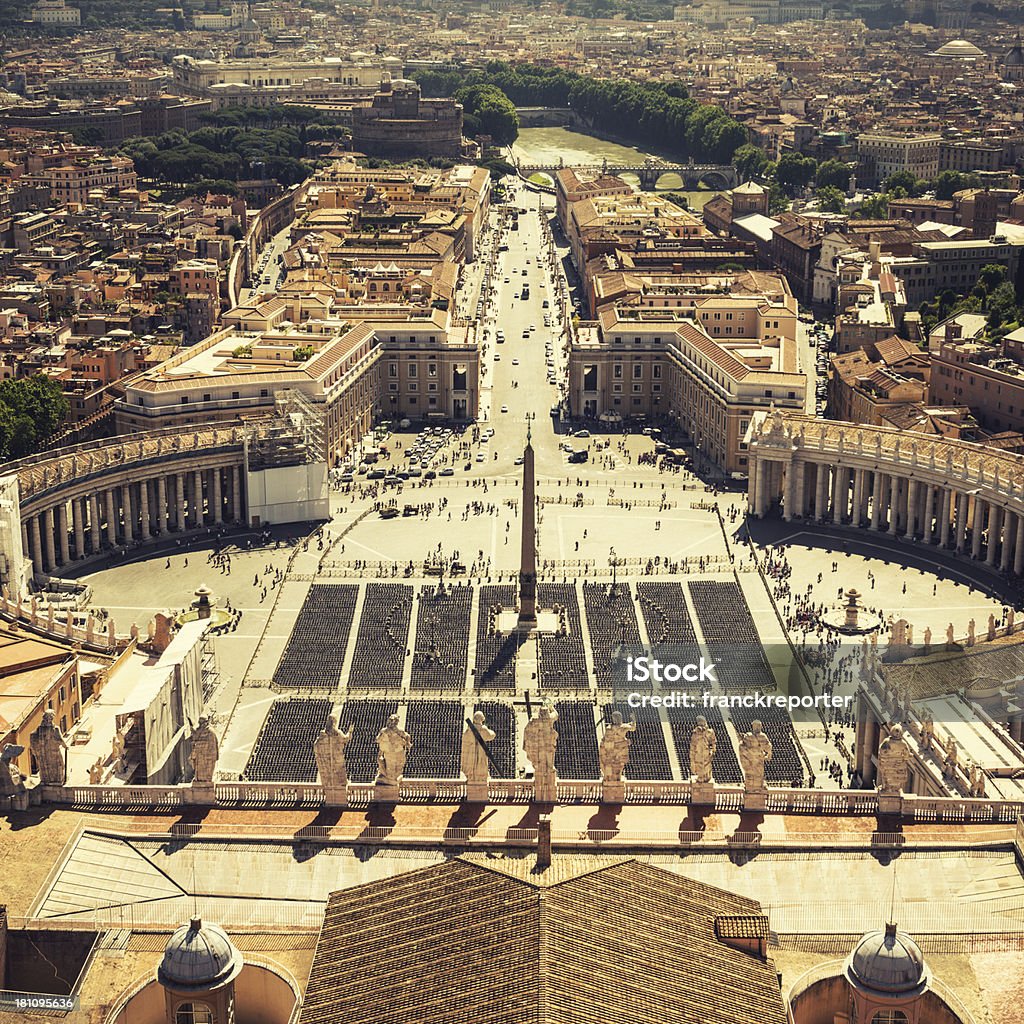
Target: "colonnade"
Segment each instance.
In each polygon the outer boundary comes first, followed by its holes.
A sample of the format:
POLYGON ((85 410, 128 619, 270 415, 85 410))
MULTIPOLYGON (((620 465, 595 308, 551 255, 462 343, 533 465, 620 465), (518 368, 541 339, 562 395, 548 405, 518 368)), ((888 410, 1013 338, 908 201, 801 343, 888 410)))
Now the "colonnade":
POLYGON ((983 561, 998 571, 1020 575, 1024 570, 1024 458, 989 451, 976 444, 905 434, 886 428, 816 421, 806 417, 772 413, 753 434, 749 457, 748 510, 761 518, 778 509, 785 520, 808 520, 822 524, 848 525, 911 539, 983 561))
POLYGON ((46 502, 41 508, 23 508, 21 519, 23 549, 37 573, 51 573, 72 562, 116 547, 146 542, 168 534, 245 521, 246 508, 242 467, 239 462, 224 466, 171 469, 140 478, 122 479, 98 488, 46 502))
POLYGON ((784 464, 764 459, 758 461, 751 511, 761 518, 777 503, 785 520, 808 519, 821 523, 859 527, 919 541, 970 556, 1000 570, 1020 575, 1024 568, 1024 515, 971 489, 910 478, 902 468, 897 471, 837 466, 801 459, 784 464), (778 483, 778 495, 773 490, 773 483, 778 483))

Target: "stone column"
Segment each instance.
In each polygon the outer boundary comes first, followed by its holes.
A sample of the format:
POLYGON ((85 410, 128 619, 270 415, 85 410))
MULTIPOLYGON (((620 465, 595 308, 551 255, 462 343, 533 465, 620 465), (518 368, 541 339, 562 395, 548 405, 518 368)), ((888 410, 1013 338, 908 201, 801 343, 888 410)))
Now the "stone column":
POLYGON ((180 531, 186 529, 186 515, 184 489, 184 474, 180 472, 176 474, 175 490, 176 502, 176 529, 180 531))
POLYGON ((971 528, 972 534, 971 557, 975 559, 980 559, 985 520, 986 502, 975 496, 973 500, 973 511, 971 528))
POLYGON ((846 511, 848 493, 847 472, 843 467, 836 466, 834 470, 833 479, 831 511, 833 523, 841 524, 846 511))
POLYGON ((75 548, 75 557, 80 558, 85 555, 84 534, 84 498, 73 498, 71 502, 72 518, 75 548))
POLYGON ((762 519, 768 507, 767 495, 768 463, 764 456, 758 459, 756 470, 756 497, 755 516, 762 519))
POLYGON ((916 533, 917 519, 918 480, 909 480, 907 484, 907 514, 905 536, 912 539, 916 533))
POLYGON ((949 548, 952 519, 952 491, 947 487, 942 488, 942 494, 940 518, 940 546, 943 548, 949 548))
POLYGON ((792 461, 785 468, 786 475, 783 502, 783 517, 785 521, 791 521, 796 513, 795 511, 796 497, 796 485, 795 468, 792 461))
POLYGON ((168 529, 168 515, 166 485, 166 477, 162 473, 157 479, 157 518, 158 528, 162 536, 166 536, 168 529))
POLYGON ((36 573, 43 573, 43 552, 39 521, 40 517, 38 514, 32 516, 30 521, 31 547, 33 566, 36 573))
POLYGON ((1009 572, 1012 562, 1015 546, 1017 522, 1020 517, 1006 510, 1003 517, 1003 538, 1000 562, 1000 568, 1002 572, 1009 572))
POLYGON ((60 560, 60 565, 67 565, 71 561, 69 549, 69 541, 66 503, 62 502, 57 507, 57 526, 60 560))
POLYGON ((969 504, 970 500, 969 496, 959 491, 956 495, 956 529, 955 552, 962 553, 965 545, 969 504))
POLYGON ((149 493, 150 481, 146 479, 142 479, 139 484, 140 492, 140 501, 141 537, 143 541, 147 540, 151 538, 149 493))
POLYGON ((211 492, 212 512, 212 520, 214 524, 219 524, 223 522, 222 494, 221 481, 221 471, 220 467, 215 467, 210 470, 212 485, 211 492))
POLYGON ((988 531, 988 541, 986 553, 986 564, 993 566, 997 565, 997 560, 1003 513, 1002 508, 993 504, 990 508, 988 531))
POLYGON ((95 554, 99 552, 101 547, 100 516, 98 495, 94 493, 89 498, 89 513, 90 545, 92 553, 95 554))
POLYGON ((107 521, 106 525, 108 541, 111 546, 116 546, 117 540, 117 531, 118 521, 114 498, 114 489, 112 488, 105 491, 106 501, 106 509, 107 521))
POLYGON ((56 567, 57 563, 54 546, 54 511, 52 507, 46 509, 44 513, 44 533, 45 551, 47 568, 51 573, 56 567))
POLYGON ((135 516, 130 483, 125 483, 121 486, 124 521, 125 544, 130 544, 134 539, 135 516))
POLYGON ((924 489, 923 533, 924 544, 931 544, 933 531, 933 512, 935 485, 927 484, 924 489))
POLYGON ((235 522, 241 522, 243 514, 242 511, 242 480, 241 467, 237 464, 232 467, 232 488, 233 518, 235 522))
POLYGON ((889 535, 895 535, 898 527, 899 513, 899 489, 900 478, 894 474, 890 474, 890 488, 888 518, 889 522, 888 531, 889 535))
POLYGON ((860 525, 860 508, 864 485, 864 470, 861 468, 857 468, 850 471, 853 479, 853 493, 851 513, 851 525, 856 527, 860 525))
POLYGON ((1018 515, 1014 549, 1013 570, 1014 574, 1019 576, 1024 570, 1024 516, 1018 515))
POLYGON ((798 461, 794 460, 796 468, 796 515, 803 517, 806 513, 806 474, 807 464, 802 458, 798 461))
POLYGON ((202 475, 201 470, 193 470, 193 492, 192 496, 193 512, 193 525, 200 528, 203 524, 203 498, 202 475))
POLYGON ((828 489, 829 465, 822 463, 816 463, 816 486, 815 509, 815 520, 820 523, 824 521, 826 512, 828 489))
POLYGON ((872 503, 870 514, 870 529, 877 531, 878 529, 880 520, 882 496, 884 483, 884 475, 876 469, 873 474, 872 503))

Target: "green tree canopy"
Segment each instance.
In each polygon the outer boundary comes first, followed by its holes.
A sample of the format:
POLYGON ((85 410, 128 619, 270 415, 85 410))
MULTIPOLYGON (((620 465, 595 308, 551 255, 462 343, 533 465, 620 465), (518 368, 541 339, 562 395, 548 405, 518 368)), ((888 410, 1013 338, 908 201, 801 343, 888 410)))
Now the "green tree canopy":
POLYGON ((780 186, 791 196, 808 185, 814 179, 817 169, 817 162, 811 157, 805 157, 797 153, 788 152, 783 154, 777 163, 775 171, 775 177, 780 186))
POLYGON ((833 159, 825 161, 818 165, 815 181, 819 189, 831 186, 838 189, 845 194, 849 186, 849 180, 852 169, 850 165, 838 160, 833 159))

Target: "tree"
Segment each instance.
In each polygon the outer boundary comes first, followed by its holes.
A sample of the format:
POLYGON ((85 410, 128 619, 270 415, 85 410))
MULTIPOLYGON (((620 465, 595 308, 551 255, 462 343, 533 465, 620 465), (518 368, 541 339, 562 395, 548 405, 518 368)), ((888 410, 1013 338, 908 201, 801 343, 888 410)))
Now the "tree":
POLYGON ((854 214, 855 219, 875 220, 886 219, 888 215, 888 208, 890 197, 883 192, 864 200, 854 214))
POLYGON ((1007 270, 1003 265, 997 264, 988 264, 981 269, 978 278, 978 284, 984 291, 987 294, 991 293, 997 286, 1007 280, 1007 270))
POLYGON ((829 213, 844 213, 846 204, 844 193, 834 186, 826 186, 817 188, 815 195, 821 211, 829 213))
POLYGON ((925 190, 927 183, 918 179, 913 173, 908 170, 895 172, 885 179, 883 190, 895 197, 901 197, 918 195, 925 190))
POLYGON ((849 186, 849 180, 852 170, 851 166, 839 160, 832 159, 823 162, 818 166, 815 181, 819 189, 831 186, 845 193, 849 186))
POLYGON ((797 153, 786 152, 779 160, 776 166, 775 177, 780 186, 791 196, 808 185, 814 179, 817 168, 817 163, 812 157, 804 157, 797 153))
POLYGON ((1017 299, 1013 284, 1008 281, 1003 281, 989 294, 986 306, 988 314, 988 326, 990 330, 996 330, 1008 323, 1018 318, 1017 299))
POLYGON ((978 175, 961 173, 954 170, 946 170, 940 173, 935 183, 935 194, 937 199, 944 200, 950 200, 956 192, 966 189, 980 186, 981 180, 978 175))
POLYGON ((518 136, 519 121, 514 105, 506 95, 496 86, 486 85, 476 85, 458 90, 454 97, 464 106, 464 123, 468 133, 489 135, 497 145, 504 146, 511 145, 518 136))
POLYGON ((762 177, 770 161, 766 154, 757 146, 748 143, 738 147, 733 155, 732 162, 741 181, 753 180, 762 177))

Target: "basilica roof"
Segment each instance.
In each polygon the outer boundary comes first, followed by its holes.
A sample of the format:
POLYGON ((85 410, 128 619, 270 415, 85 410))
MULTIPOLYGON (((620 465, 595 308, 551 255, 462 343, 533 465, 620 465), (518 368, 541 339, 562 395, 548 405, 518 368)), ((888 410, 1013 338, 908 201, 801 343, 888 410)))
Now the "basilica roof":
POLYGON ((755 952, 768 930, 759 903, 631 859, 611 864, 586 857, 556 856, 552 867, 538 871, 533 854, 519 858, 462 858, 330 895, 299 1024, 552 1024, 785 1024, 786 1014, 772 961, 755 952))

